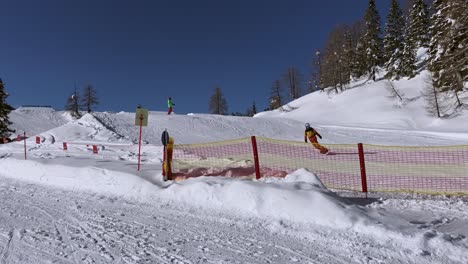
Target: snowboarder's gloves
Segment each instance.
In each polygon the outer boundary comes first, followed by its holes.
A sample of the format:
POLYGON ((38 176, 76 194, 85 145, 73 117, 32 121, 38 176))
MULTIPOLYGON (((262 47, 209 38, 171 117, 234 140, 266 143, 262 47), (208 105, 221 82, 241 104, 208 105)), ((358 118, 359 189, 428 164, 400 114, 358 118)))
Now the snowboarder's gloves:
POLYGON ((319 135, 319 138, 322 139, 322 136, 319 135))
POLYGON ((307 143, 307 139, 305 139, 304 142, 307 143))

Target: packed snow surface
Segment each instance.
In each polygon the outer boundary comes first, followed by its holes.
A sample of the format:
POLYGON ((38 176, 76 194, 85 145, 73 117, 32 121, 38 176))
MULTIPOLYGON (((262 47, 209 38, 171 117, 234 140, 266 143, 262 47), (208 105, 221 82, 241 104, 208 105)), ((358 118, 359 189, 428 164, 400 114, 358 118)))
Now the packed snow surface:
POLYGON ((10 118, 19 133, 26 132, 26 161, 24 155, 24 141, 14 142, 0 146, 0 263, 321 263, 468 263, 468 199, 461 197, 436 197, 401 194, 372 194, 366 199, 359 193, 334 192, 323 185, 318 174, 302 168, 282 178, 264 178, 257 180, 247 177, 199 177, 177 182, 163 180, 161 174, 162 145, 159 139, 165 128, 177 143, 193 143, 234 139, 253 135, 299 141, 303 141, 304 123, 308 122, 322 134, 324 143, 364 143, 388 145, 445 145, 468 144, 468 122, 466 112, 451 119, 441 120, 427 116, 421 109, 421 102, 415 90, 421 80, 416 79, 398 83, 410 100, 403 105, 386 96, 381 81, 347 91, 342 95, 332 96, 326 93, 312 93, 292 102, 282 110, 260 113, 255 118, 222 116, 192 113, 188 115, 167 115, 162 112, 150 111, 148 126, 143 128, 141 170, 137 171, 139 127, 135 126, 135 114, 103 112, 83 115, 79 120, 64 112, 40 108, 20 108, 12 112, 10 118), (92 145, 98 146, 99 154, 92 154, 92 145), (63 151, 62 142, 68 142, 68 151, 63 151), (35 142, 36 134, 40 139, 40 145, 35 142))

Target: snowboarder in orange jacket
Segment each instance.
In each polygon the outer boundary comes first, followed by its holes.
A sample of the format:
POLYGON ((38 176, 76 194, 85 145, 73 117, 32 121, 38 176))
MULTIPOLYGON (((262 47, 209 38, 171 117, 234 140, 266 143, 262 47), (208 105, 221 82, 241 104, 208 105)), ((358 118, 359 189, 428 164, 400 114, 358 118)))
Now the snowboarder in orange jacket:
POLYGON ((304 135, 304 140, 307 144, 307 138, 311 142, 314 147, 315 148, 319 150, 321 154, 326 154, 328 153, 328 149, 318 143, 317 139, 317 135, 321 140, 322 138, 322 137, 315 129, 311 127, 309 123, 306 123, 305 126, 306 127, 304 135))

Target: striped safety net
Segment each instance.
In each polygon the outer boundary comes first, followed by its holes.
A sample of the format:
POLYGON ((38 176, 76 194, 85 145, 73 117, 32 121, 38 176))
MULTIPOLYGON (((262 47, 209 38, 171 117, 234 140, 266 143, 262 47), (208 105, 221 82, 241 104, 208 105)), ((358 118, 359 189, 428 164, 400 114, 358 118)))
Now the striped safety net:
MULTIPOLYGON (((416 147, 403 147, 368 145, 364 144, 361 156, 357 144, 321 144, 330 150, 327 155, 322 154, 309 143, 256 137, 256 144, 258 155, 260 177, 282 177, 300 168, 306 168, 315 173, 328 188, 363 191, 366 183, 368 191, 404 192, 468 194, 468 146, 416 147), (361 164, 365 165, 365 177, 363 182, 361 164)), ((174 145, 172 167, 173 177, 224 176, 244 176, 255 177, 254 147, 251 138, 199 144, 174 145)))
POLYGON ((309 143, 293 141, 286 141, 257 137, 258 154, 261 172, 261 176, 268 175, 283 176, 300 168, 306 168, 315 173, 327 187, 336 189, 361 190, 361 180, 359 162, 359 155, 357 145, 322 145, 331 150, 328 155, 322 154, 309 143))
POLYGON ((437 193, 468 194, 468 145, 462 146, 413 147, 364 145, 364 151, 369 154, 365 154, 365 164, 367 175, 367 186, 369 191, 395 191, 399 192, 406 191, 439 194, 437 193))
POLYGON ((187 177, 210 176, 251 176, 255 175, 255 171, 252 150, 251 138, 243 138, 241 139, 209 143, 195 144, 175 144, 173 149, 172 172, 173 177, 187 177))

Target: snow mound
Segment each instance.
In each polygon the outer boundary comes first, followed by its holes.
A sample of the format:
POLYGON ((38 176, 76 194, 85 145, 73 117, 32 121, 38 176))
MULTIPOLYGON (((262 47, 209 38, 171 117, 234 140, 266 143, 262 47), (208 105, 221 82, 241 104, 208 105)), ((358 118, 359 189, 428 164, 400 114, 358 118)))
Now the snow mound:
POLYGON ((81 118, 68 123, 45 132, 41 133, 41 136, 47 138, 53 138, 53 142, 46 140, 45 143, 53 143, 56 141, 65 141, 70 143, 87 142, 91 141, 95 144, 101 142, 112 142, 120 140, 121 136, 112 131, 108 129, 91 114, 84 114, 81 118))
POLYGON ((0 173, 0 177, 5 177, 37 184, 55 187, 62 189, 77 191, 83 191, 130 198, 134 199, 153 192, 156 187, 148 181, 134 175, 128 173, 88 166, 80 167, 73 167, 64 165, 50 164, 44 164, 38 161, 9 159, 0 159, 0 166, 4 169, 0 173))
POLYGON ((312 184, 317 187, 326 189, 326 187, 316 175, 308 170, 309 169, 302 168, 292 173, 287 175, 284 179, 285 182, 304 182, 312 184))
POLYGON ((248 178, 244 179, 223 177, 211 178, 207 177, 191 178, 185 181, 173 184, 168 188, 163 190, 162 194, 165 198, 195 205, 201 205, 205 208, 219 210, 226 210, 240 215, 263 217, 280 221, 285 220, 307 223, 312 223, 335 228, 350 228, 361 222, 366 222, 367 216, 361 210, 352 205, 348 205, 344 200, 325 188, 318 178, 309 171, 302 169, 281 178, 270 178, 254 181, 248 178))

